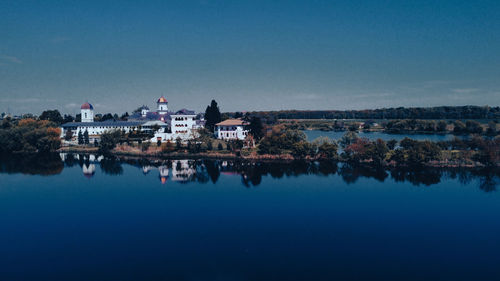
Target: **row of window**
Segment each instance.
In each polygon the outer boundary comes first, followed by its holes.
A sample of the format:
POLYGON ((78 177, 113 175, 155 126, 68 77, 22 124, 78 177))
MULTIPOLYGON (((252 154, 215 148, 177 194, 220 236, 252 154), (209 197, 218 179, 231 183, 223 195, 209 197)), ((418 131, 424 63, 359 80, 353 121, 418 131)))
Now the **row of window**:
MULTIPOLYGON (((221 135, 222 138, 227 137, 225 138, 233 137, 237 137, 237 132, 222 132, 221 135)), ((242 135, 247 137, 248 133, 244 131, 243 133, 242 131, 242 135)))
POLYGON ((219 130, 225 131, 228 130, 232 131, 237 130, 238 127, 234 126, 231 127, 221 126, 220 125, 219 130))

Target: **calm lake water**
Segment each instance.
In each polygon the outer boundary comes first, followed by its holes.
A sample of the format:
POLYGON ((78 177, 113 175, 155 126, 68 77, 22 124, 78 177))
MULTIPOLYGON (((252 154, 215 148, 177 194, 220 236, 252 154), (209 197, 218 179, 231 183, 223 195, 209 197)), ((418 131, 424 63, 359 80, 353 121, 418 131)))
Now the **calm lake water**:
MULTIPOLYGON (((407 137, 417 140, 443 141, 448 140, 452 140, 455 136, 451 134, 389 134, 382 132, 359 132, 358 134, 360 137, 367 138, 371 140, 381 139, 385 141, 388 141, 393 139, 399 141, 407 137)), ((331 131, 309 130, 303 130, 309 141, 315 140, 319 137, 328 137, 337 140, 341 139, 346 132, 344 131, 331 131)))
POLYGON ((0 160, 0 280, 326 280, 498 280, 500 276, 500 195, 497 190, 500 172, 483 170, 381 170, 330 163, 311 163, 297 162, 289 164, 245 163, 182 160, 155 162, 140 160, 123 161, 78 155, 64 155, 64 163, 58 155, 44 158, 17 157, 0 160))

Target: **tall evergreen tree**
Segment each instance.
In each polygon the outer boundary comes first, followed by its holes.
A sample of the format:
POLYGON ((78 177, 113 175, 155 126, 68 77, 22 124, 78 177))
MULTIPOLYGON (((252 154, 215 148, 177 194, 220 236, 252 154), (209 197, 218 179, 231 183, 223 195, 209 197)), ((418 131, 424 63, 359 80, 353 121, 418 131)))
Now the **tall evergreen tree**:
POLYGON ((78 134, 78 144, 84 144, 84 142, 83 135, 81 131, 79 131, 78 134))
POLYGON ((89 138, 89 134, 87 130, 86 129, 83 135, 83 139, 85 144, 88 145, 90 142, 89 138))
POLYGON ((215 128, 215 124, 221 122, 221 115, 217 102, 214 100, 212 100, 210 105, 206 107, 205 116, 206 123, 205 127, 211 131, 213 132, 215 128))
POLYGON ((252 134, 256 140, 260 140, 264 135, 263 126, 261 119, 258 117, 255 116, 251 118, 249 128, 250 134, 252 134))

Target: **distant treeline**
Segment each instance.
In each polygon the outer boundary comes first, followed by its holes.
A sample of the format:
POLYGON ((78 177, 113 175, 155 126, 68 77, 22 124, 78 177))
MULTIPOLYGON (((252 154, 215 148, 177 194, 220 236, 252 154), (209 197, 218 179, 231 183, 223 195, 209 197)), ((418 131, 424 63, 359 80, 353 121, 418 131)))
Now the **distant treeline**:
MULTIPOLYGON (((258 116, 268 121, 280 119, 500 119, 500 107, 478 106, 442 106, 438 107, 422 107, 406 108, 404 107, 360 110, 296 110, 266 111, 250 112, 247 114, 258 116)), ((234 117, 242 116, 240 112, 227 113, 229 116, 234 117)))

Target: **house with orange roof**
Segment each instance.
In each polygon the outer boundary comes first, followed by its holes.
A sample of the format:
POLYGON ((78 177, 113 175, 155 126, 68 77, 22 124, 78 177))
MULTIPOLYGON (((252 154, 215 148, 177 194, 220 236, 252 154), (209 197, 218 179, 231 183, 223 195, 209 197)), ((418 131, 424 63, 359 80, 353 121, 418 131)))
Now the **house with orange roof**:
POLYGON ((249 123, 241 119, 228 119, 216 124, 215 134, 218 139, 227 140, 243 140, 247 137, 249 132, 248 127, 249 123))

